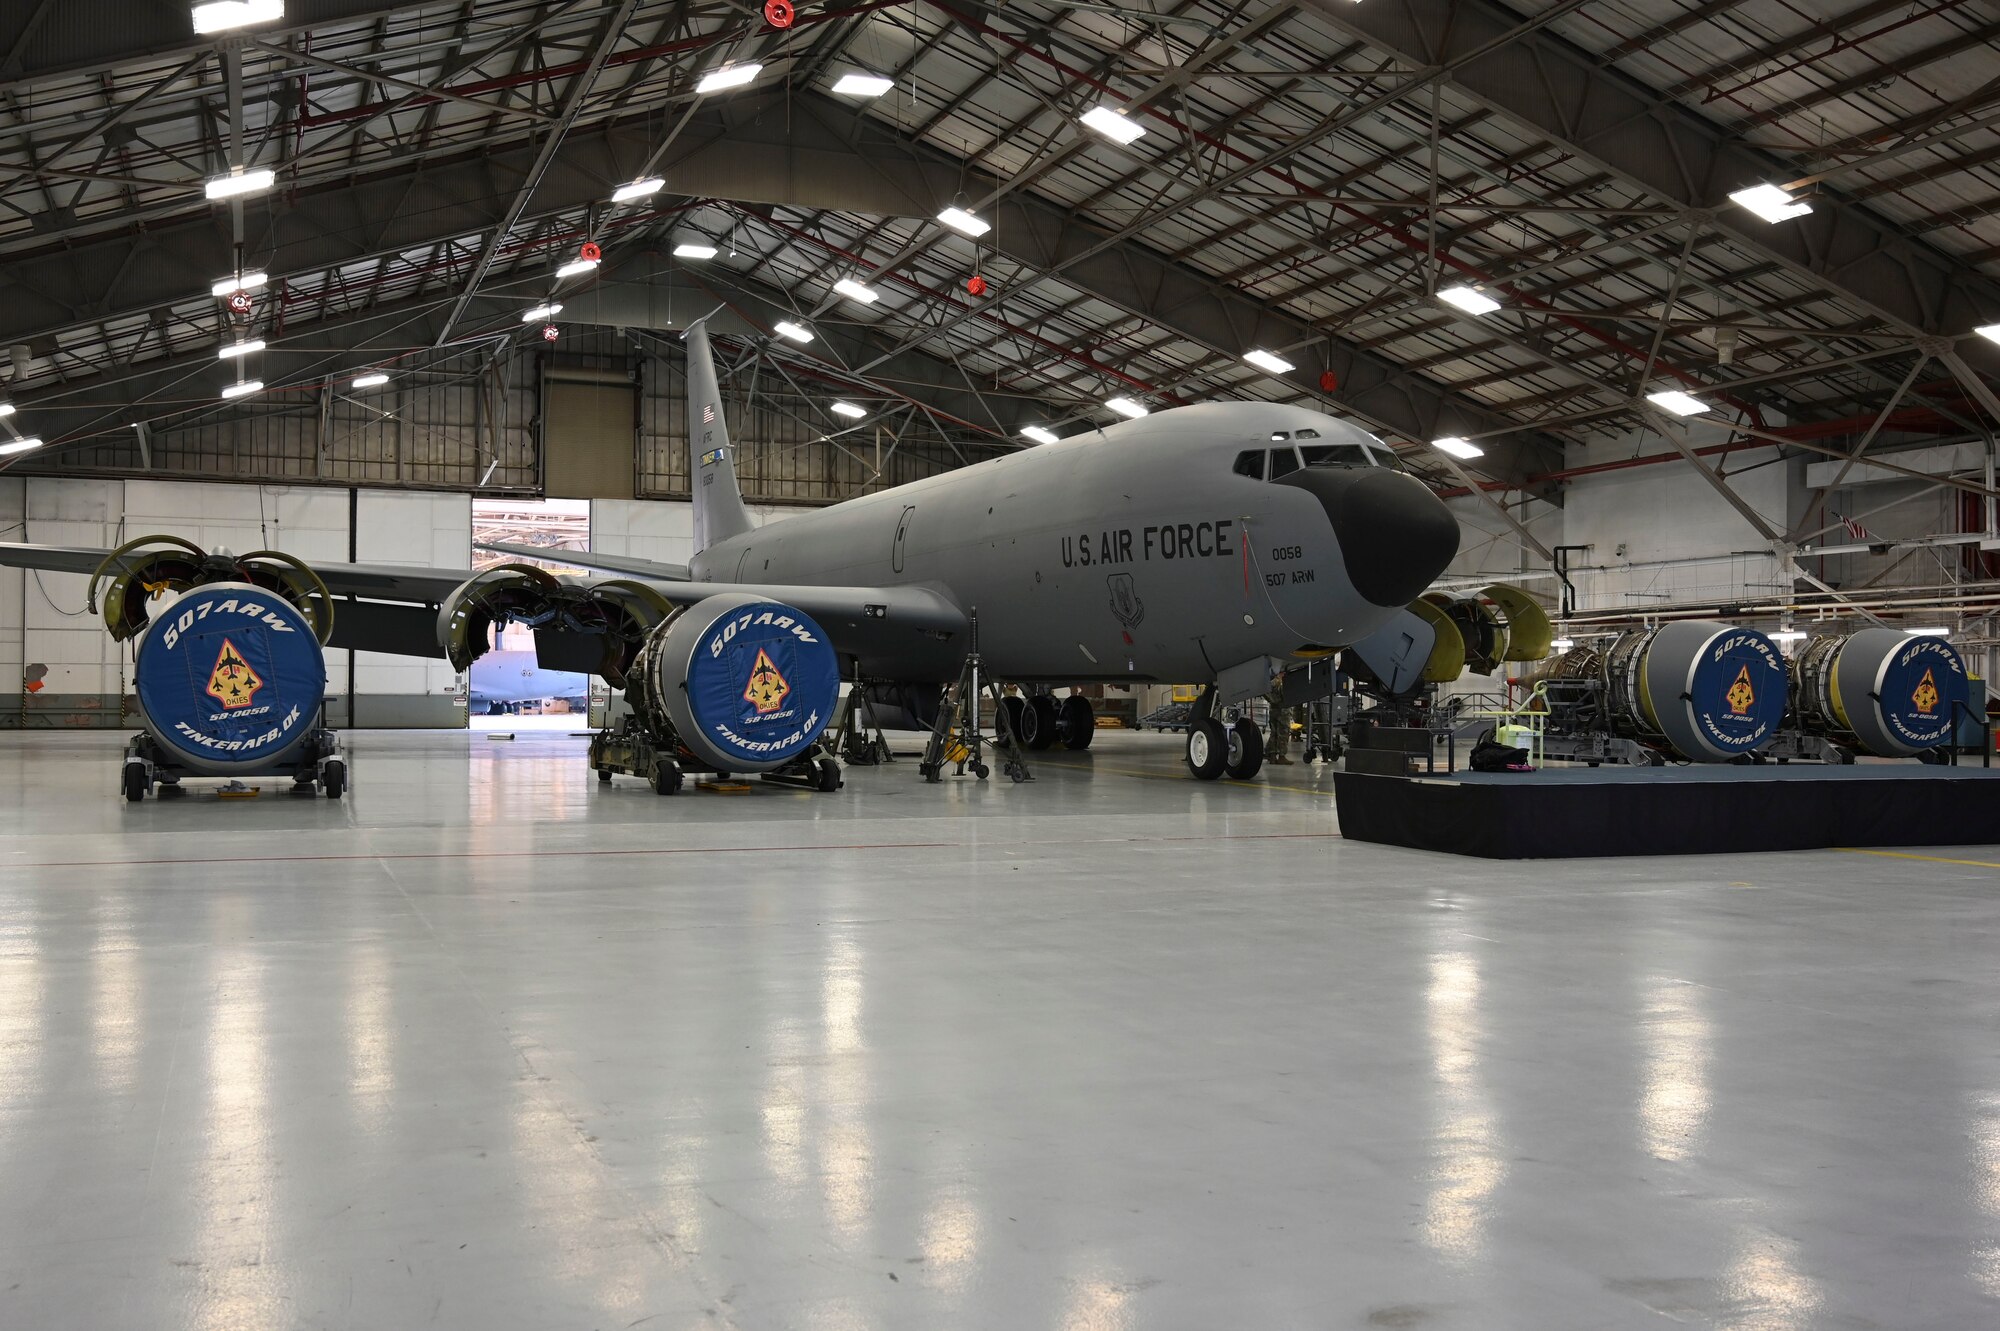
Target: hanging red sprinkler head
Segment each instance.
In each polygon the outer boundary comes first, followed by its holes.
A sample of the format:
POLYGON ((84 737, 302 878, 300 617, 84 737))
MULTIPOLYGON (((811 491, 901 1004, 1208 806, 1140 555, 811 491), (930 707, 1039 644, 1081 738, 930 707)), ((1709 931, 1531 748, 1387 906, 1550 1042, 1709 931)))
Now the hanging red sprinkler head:
POLYGON ((769 25, 778 29, 786 29, 792 26, 796 16, 796 7, 787 0, 768 0, 763 9, 764 17, 769 25))
POLYGON ((596 242, 584 242, 580 248, 579 256, 582 261, 597 262, 603 257, 601 248, 596 242))
POLYGON ((544 341, 551 343, 557 341, 560 335, 559 328, 554 324, 548 324, 543 327, 541 335, 544 341))
POLYGON ((965 283, 966 290, 972 297, 982 297, 986 292, 989 286, 983 276, 975 273, 965 283))
POLYGON ((1339 379, 1336 373, 1331 369, 1321 372, 1318 382, 1322 392, 1330 394, 1336 392, 1339 386, 1339 379))

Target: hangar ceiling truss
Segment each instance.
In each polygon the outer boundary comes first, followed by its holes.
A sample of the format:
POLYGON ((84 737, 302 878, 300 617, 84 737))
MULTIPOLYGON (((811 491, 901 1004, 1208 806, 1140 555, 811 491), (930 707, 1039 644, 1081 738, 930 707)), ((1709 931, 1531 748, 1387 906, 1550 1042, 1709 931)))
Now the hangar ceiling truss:
POLYGON ((809 385, 833 385, 932 428, 963 455, 1018 444, 1023 425, 1078 429, 1118 393, 1163 405, 1230 395, 1314 402, 1367 423, 1439 480, 1549 497, 1595 442, 1627 435, 1661 387, 1697 393, 1752 440, 1851 454, 1992 432, 1997 349, 1972 331, 2000 320, 2000 82, 1991 75, 1998 24, 1984 0, 1843 0, 1833 11, 1772 0, 1308 0, 1279 4, 1168 0, 1150 7, 935 0, 831 0, 777 31, 746 5, 698 0, 462 0, 454 4, 290 0, 278 25, 197 39, 172 3, 37 0, 0 12, 0 325, 21 417, 56 443, 93 440, 141 421, 244 409, 218 402, 217 344, 243 333, 267 342, 259 372, 275 394, 301 394, 370 364, 420 365, 476 342, 520 346, 537 334, 520 313, 558 298, 563 321, 614 326, 657 353, 677 321, 727 306, 739 354, 809 385), (1727 200, 1756 183, 1785 185, 1813 211, 1774 226, 1727 200), (233 204, 206 201, 201 181, 236 166, 273 169, 277 189, 233 204), (208 287, 249 268, 273 276, 249 321, 233 318, 208 287), (1078 125, 1098 103, 1121 107, 1144 135, 1122 146, 1078 125), (720 63, 761 62, 754 87, 703 97, 695 81, 720 63), (858 69, 890 77, 894 90, 872 101, 833 96, 832 83, 858 69), (552 269, 588 239, 606 250, 596 275, 558 285, 552 269), (1443 467, 1425 444, 1451 433, 1487 450, 1466 469, 1443 467), (614 206, 616 185, 652 173, 668 181, 658 195, 614 206), (1479 318, 1438 300, 1462 285, 1501 305, 1479 318), (950 203, 992 224, 974 239, 934 220, 950 203), (803 349, 768 335, 780 316, 825 334, 803 349), (832 292, 843 276, 871 283, 882 299, 863 307, 832 292), (1276 375, 1243 362, 1253 348, 1293 363, 1276 375), (706 263, 673 256, 689 240, 717 248, 706 263))

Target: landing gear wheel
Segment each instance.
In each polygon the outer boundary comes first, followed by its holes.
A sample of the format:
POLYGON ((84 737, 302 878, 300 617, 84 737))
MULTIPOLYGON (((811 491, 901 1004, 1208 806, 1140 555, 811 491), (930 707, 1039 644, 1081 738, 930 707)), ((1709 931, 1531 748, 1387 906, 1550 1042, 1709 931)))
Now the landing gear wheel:
POLYGON ((1027 700, 1023 712, 1023 729, 1019 737, 1028 749, 1038 751, 1046 750, 1054 746, 1058 738, 1058 714, 1055 699, 1045 694, 1038 694, 1027 700))
POLYGON ((1025 727, 1028 723, 1025 719, 1027 704, 1025 700, 1015 694, 1002 697, 996 718, 996 726, 1004 727, 1004 735, 1011 737, 1018 742, 1026 743, 1025 727))
POLYGON ((648 781, 656 795, 667 796, 675 794, 681 789, 683 782, 682 772, 676 763, 666 759, 659 759, 654 765, 648 781))
POLYGON ((326 798, 333 800, 341 799, 346 788, 346 771, 344 763, 336 760, 328 762, 323 769, 321 782, 326 798))
POLYGON ((1063 746, 1070 751, 1088 750, 1095 734, 1095 716, 1090 700, 1080 695, 1073 695, 1062 700, 1059 721, 1063 746))
POLYGON ((1198 780, 1211 781, 1219 779, 1225 772, 1229 757, 1229 735, 1222 722, 1210 717, 1191 723, 1187 733, 1186 748, 1186 762, 1190 771, 1198 780))
POLYGON ((124 797, 128 802, 140 802, 144 796, 147 784, 144 767, 135 762, 125 766, 122 773, 122 786, 124 797))
POLYGON ((821 758, 815 763, 816 789, 824 793, 830 793, 838 790, 842 784, 839 764, 830 758, 821 758))
POLYGON ((1230 727, 1227 741, 1228 757, 1225 770, 1230 777, 1240 780, 1246 780, 1256 775, 1264 762, 1264 740, 1261 730, 1247 719, 1239 719, 1230 727))

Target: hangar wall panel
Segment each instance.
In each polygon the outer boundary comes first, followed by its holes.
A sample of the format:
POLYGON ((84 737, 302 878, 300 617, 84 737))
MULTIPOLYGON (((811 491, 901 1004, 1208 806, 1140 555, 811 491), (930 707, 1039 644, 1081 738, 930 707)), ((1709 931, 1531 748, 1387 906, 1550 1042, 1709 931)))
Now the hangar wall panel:
MULTIPOLYGON (((212 550, 282 549, 312 563, 348 560, 348 490, 335 488, 92 478, 0 477, 0 527, 9 528, 4 539, 105 548, 141 534, 181 535, 212 550)), ((86 576, 0 569, 0 674, 15 695, 0 701, 0 728, 123 726, 129 722, 130 648, 114 644, 85 606, 86 576), (46 666, 41 692, 25 691, 25 669, 46 666)), ((470 568, 470 500, 466 495, 365 491, 356 495, 360 560, 470 568)), ((369 726, 463 726, 465 713, 458 677, 443 663, 355 652, 359 722, 369 726)), ((337 651, 328 656, 330 713, 336 725, 347 724, 348 653, 337 651)))

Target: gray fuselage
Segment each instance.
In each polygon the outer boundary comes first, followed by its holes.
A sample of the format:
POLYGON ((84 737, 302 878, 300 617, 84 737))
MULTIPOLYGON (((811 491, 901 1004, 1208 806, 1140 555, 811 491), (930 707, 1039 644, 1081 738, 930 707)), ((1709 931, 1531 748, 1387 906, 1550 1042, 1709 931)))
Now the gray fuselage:
MULTIPOLYGON (((1385 445, 1352 425, 1306 409, 1268 403, 1217 403, 1168 411, 779 521, 700 551, 690 566, 696 579, 771 585, 927 586, 979 616, 979 646, 992 674, 1015 681, 1206 681, 1238 663, 1347 645, 1369 634, 1398 608, 1374 603, 1356 588, 1327 506, 1308 489, 1238 474, 1232 467, 1245 451, 1279 448, 1301 429, 1356 468, 1376 467, 1390 455, 1385 445)), ((938 653, 914 654, 904 679, 941 678, 938 653)), ((1395 550, 1374 550, 1370 558, 1395 560, 1395 550)))

